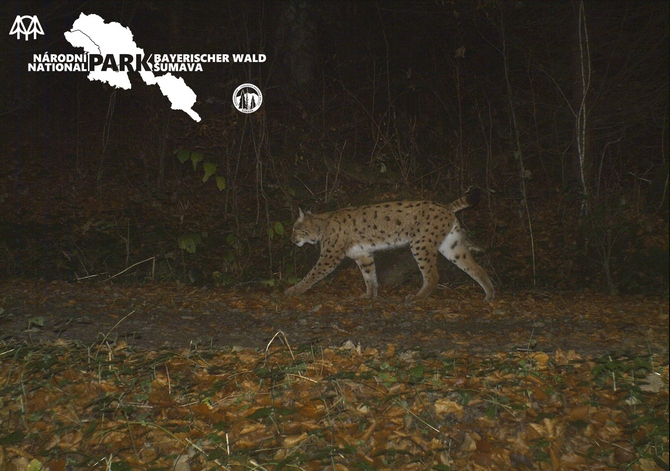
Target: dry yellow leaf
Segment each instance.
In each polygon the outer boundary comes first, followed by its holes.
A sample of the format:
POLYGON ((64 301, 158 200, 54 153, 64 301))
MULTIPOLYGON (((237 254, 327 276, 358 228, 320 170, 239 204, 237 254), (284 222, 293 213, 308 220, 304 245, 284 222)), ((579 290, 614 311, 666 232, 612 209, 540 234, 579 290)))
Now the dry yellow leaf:
POLYGON ((263 430, 265 430, 266 426, 259 423, 247 422, 242 425, 242 426, 237 433, 240 435, 244 435, 263 430))
POLYGON ((460 448, 463 452, 472 452, 476 451, 477 447, 476 441, 480 438, 479 435, 473 432, 474 433, 466 433, 462 444, 460 448))
POLYGON ((585 459, 582 456, 575 453, 568 453, 561 456, 560 459, 561 463, 564 465, 563 468, 572 469, 578 469, 586 463, 585 459))
POLYGON ((449 399, 445 398, 439 398, 435 403, 435 407, 436 413, 440 415, 451 414, 456 414, 457 418, 461 419, 464 413, 463 406, 449 399))
POLYGON ((532 353, 529 357, 533 359, 537 364, 542 366, 544 367, 546 366, 549 359, 549 357, 546 353, 542 352, 538 352, 536 353, 532 353))
POLYGON ((284 438, 283 445, 286 448, 292 448, 296 446, 306 439, 309 435, 305 432, 301 433, 303 434, 297 435, 291 435, 284 438))
POLYGON ((569 411, 568 416, 569 420, 573 421, 582 420, 588 422, 589 420, 589 416, 590 406, 584 405, 573 409, 569 411))

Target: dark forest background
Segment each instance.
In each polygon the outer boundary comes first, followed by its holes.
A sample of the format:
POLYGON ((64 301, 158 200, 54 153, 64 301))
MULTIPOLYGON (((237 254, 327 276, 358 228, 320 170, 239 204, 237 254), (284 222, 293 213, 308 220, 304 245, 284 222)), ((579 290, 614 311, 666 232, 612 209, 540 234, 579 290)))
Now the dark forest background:
MULTIPOLYGON (((293 248, 288 237, 298 207, 317 211, 392 199, 426 198, 449 203, 472 185, 487 190, 483 203, 460 216, 483 252, 477 257, 503 292, 518 289, 598 289, 613 292, 668 292, 668 1, 441 1, 315 2, 296 0, 278 2, 88 1, 3 1, 0 16, 8 32, 16 15, 37 14, 46 33, 36 41, 19 41, 5 33, 0 36, 0 277, 13 278, 194 282, 198 284, 285 283, 305 273, 317 255, 315 250, 293 248), (200 124, 171 107, 157 87, 146 86, 134 75, 132 91, 116 90, 75 73, 27 73, 33 52, 78 53, 62 37, 82 11, 132 28, 136 43, 148 53, 265 53, 266 63, 204 64, 204 73, 178 73, 197 94, 200 124), (265 95, 261 111, 245 116, 231 106, 232 91, 245 81, 257 85, 265 95), (203 181, 206 167, 220 178, 203 181)), ((400 283, 414 272, 398 263, 388 265, 387 283, 400 283)), ((447 267, 451 281, 468 279, 447 267)))

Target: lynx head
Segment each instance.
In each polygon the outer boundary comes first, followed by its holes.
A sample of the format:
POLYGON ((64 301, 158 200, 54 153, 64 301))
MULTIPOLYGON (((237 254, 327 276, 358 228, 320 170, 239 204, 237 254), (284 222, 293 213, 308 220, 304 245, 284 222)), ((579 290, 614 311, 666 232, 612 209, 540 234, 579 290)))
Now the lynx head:
POLYGON ((293 243, 300 247, 307 243, 308 244, 316 244, 320 238, 317 228, 314 223, 314 218, 308 211, 306 215, 300 208, 299 210, 299 217, 294 224, 291 239, 293 243))

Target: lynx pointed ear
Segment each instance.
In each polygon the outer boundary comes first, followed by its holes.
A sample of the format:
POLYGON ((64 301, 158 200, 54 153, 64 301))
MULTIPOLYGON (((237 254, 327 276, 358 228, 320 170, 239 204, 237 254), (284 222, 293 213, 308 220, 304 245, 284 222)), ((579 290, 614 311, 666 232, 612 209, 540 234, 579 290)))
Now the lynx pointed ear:
POLYGON ((299 215, 298 222, 303 222, 304 218, 304 214, 301 208, 299 208, 299 215))

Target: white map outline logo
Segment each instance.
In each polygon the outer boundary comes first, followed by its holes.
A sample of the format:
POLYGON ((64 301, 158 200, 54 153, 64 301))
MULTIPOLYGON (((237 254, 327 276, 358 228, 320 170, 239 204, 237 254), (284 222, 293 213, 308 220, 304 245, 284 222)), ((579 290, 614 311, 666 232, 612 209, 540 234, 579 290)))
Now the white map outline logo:
POLYGON ((24 41, 28 41, 30 33, 33 35, 33 40, 36 40, 38 34, 44 35, 43 29, 37 15, 29 16, 31 15, 17 15, 9 33, 10 36, 16 34, 17 41, 20 39, 21 34, 25 35, 24 41), (26 27, 25 20, 30 20, 26 27))
POLYGON ((252 113, 258 110, 262 104, 263 98, 261 91, 257 86, 249 83, 244 83, 236 88, 232 96, 233 103, 237 110, 243 113, 248 114, 252 113))
MULTIPOLYGON (((65 38, 72 46, 81 48, 91 57, 102 56, 102 62, 100 70, 93 68, 87 76, 90 81, 97 80, 117 88, 128 90, 133 88, 128 73, 135 70, 130 63, 126 63, 125 58, 130 61, 134 58, 148 63, 149 56, 145 55, 144 50, 137 45, 131 30, 117 22, 107 22, 98 15, 81 13, 78 19, 74 21, 71 30, 64 33, 65 38), (124 67, 118 67, 119 59, 124 67)), ((172 109, 183 111, 198 123, 202 118, 192 108, 196 103, 197 97, 194 91, 187 86, 183 78, 177 77, 170 73, 156 76, 150 68, 146 71, 141 63, 136 69, 145 85, 158 85, 162 94, 170 100, 172 109)))

